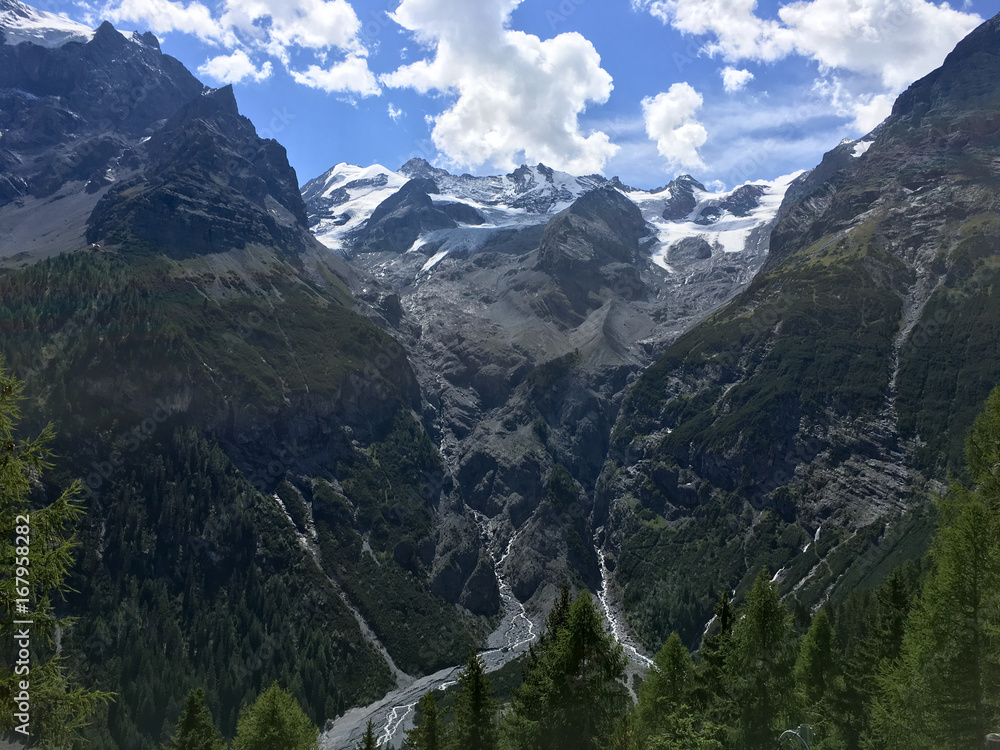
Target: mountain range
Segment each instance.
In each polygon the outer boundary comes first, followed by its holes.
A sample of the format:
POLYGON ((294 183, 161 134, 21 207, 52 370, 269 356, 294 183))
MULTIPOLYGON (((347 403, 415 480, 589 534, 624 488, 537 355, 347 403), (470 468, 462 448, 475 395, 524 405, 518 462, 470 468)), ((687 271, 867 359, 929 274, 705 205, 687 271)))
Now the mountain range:
POLYGON ((119 693, 89 736, 96 748, 152 748, 167 740, 188 690, 202 684, 224 732, 232 735, 240 707, 276 679, 291 689, 333 749, 357 740, 367 718, 379 720, 449 678, 471 649, 482 648, 496 669, 526 650, 563 584, 600 593, 637 666, 675 631, 692 647, 708 632, 720 592, 742 595, 765 566, 788 602, 806 612, 880 583, 894 566, 923 554, 934 523, 929 500, 960 467, 964 436, 1000 374, 996 272, 1000 231, 1000 19, 991 19, 962 42, 940 68, 901 94, 889 118, 862 140, 841 142, 809 171, 716 192, 686 174, 653 191, 597 175, 573 176, 538 164, 493 177, 455 175, 415 158, 397 170, 341 163, 301 187, 280 143, 260 138, 228 87, 207 89, 148 34, 123 34, 106 22, 94 31, 12 0, 0 2, 0 355, 27 387, 24 430, 55 423, 59 459, 41 497, 82 476, 88 504, 67 612, 79 618, 62 645, 82 682, 119 693))

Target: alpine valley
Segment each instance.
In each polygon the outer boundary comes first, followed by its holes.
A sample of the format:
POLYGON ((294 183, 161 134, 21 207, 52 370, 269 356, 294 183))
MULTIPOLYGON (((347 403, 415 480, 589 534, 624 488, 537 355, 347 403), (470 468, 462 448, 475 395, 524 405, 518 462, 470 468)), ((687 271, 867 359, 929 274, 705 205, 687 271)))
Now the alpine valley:
POLYGON ((279 142, 260 138, 228 87, 208 89, 146 34, 83 26, 12 0, 0 1, 0 356, 26 387, 19 430, 32 435, 53 423, 57 460, 32 491, 40 506, 81 477, 86 507, 64 612, 76 620, 60 637, 60 650, 80 685, 116 693, 87 729, 88 748, 150 750, 169 742, 189 691, 205 686, 207 703, 224 736, 234 736, 241 709, 275 681, 292 693, 330 750, 355 747, 369 722, 397 747, 423 693, 452 683, 472 650, 499 676, 519 669, 564 586, 599 596, 604 615, 640 675, 675 630, 689 649, 711 634, 720 594, 742 601, 762 568, 799 620, 881 585, 895 567, 924 556, 936 522, 932 499, 963 473, 963 443, 1000 373, 1000 16, 973 31, 938 69, 900 95, 889 118, 864 139, 835 144, 814 169, 717 193, 686 174, 653 191, 529 164, 501 176, 455 175, 416 158, 397 169, 340 163, 302 187, 279 142))

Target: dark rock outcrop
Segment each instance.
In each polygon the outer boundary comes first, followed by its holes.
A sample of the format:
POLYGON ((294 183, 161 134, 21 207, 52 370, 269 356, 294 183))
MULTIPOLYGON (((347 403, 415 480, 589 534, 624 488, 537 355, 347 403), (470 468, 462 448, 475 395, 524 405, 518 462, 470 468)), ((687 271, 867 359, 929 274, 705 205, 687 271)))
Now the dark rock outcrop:
POLYGON ((353 245, 355 252, 406 252, 422 234, 431 231, 456 227, 458 222, 473 224, 483 224, 483 218, 473 207, 458 203, 435 204, 429 195, 438 193, 438 187, 431 178, 413 178, 376 208, 355 239, 353 245))
POLYGON ((670 196, 666 202, 662 215, 666 219, 672 221, 682 221, 694 210, 697 204, 697 200, 694 195, 694 189, 704 192, 706 187, 689 175, 682 175, 670 183, 667 187, 670 191, 670 196))
POLYGON ((181 106, 143 146, 146 166, 138 175, 115 186, 99 201, 90 220, 87 241, 117 243, 136 241, 177 259, 243 248, 250 244, 279 248, 290 259, 314 244, 307 230, 307 217, 294 170, 289 166, 284 148, 274 141, 259 139, 251 122, 239 114, 231 86, 202 93, 181 106))

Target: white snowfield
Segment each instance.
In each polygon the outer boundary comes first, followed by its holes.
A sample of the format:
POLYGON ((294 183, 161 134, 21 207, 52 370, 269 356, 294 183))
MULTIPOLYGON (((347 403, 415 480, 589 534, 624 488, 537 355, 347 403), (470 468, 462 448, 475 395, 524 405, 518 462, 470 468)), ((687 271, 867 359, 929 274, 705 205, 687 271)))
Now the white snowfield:
POLYGON ((70 42, 87 43, 93 38, 95 31, 64 16, 35 9, 14 0, 0 0, 0 27, 3 31, 6 44, 15 45, 23 43, 30 43, 49 48, 59 47, 70 42))
MULTIPOLYGON (((441 173, 432 175, 441 193, 430 195, 435 204, 461 202, 478 210, 486 222, 423 234, 407 252, 421 252, 426 245, 435 246, 419 273, 429 273, 454 250, 474 254, 497 232, 545 223, 585 193, 606 182, 598 176, 577 177, 541 166, 523 167, 508 175, 486 177, 458 176, 441 173)), ((663 218, 664 209, 671 196, 670 187, 652 191, 625 189, 621 192, 636 204, 655 233, 656 241, 648 249, 654 262, 669 273, 675 272, 667 261, 670 248, 686 238, 701 237, 717 252, 742 253, 755 241, 754 230, 773 222, 789 185, 803 172, 798 172, 769 181, 748 182, 763 189, 759 205, 742 218, 722 209, 710 223, 696 222, 706 206, 716 206, 737 190, 715 192, 693 189, 697 205, 685 219, 672 222, 663 218)), ((308 192, 335 203, 323 211, 313 230, 318 239, 334 251, 348 253, 350 236, 363 226, 379 204, 391 196, 411 178, 378 164, 366 167, 340 163, 305 187, 308 192)))
POLYGON ((861 156, 868 151, 874 141, 861 141, 856 143, 854 148, 852 152, 852 156, 856 158, 861 156))
POLYGON ((700 216, 705 206, 717 204, 729 197, 734 191, 712 192, 693 189, 697 205, 685 219, 678 221, 668 221, 661 216, 666 202, 670 197, 669 190, 658 193, 636 192, 627 194, 639 207, 648 223, 656 229, 658 242, 652 249, 652 260, 668 272, 675 272, 666 259, 670 248, 685 239, 701 237, 714 249, 720 249, 727 253, 740 253, 746 250, 752 231, 774 221, 789 185, 803 173, 799 171, 770 181, 760 181, 744 184, 758 186, 764 190, 758 206, 743 217, 736 216, 725 210, 710 224, 697 223, 693 221, 700 216))

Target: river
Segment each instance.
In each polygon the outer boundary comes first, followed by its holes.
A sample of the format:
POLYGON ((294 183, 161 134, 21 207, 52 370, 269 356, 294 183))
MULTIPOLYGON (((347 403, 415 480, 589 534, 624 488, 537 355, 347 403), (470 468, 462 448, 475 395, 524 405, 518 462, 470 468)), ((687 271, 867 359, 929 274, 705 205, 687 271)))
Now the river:
MULTIPOLYGON (((432 690, 443 690, 455 683, 463 665, 455 665, 418 679, 389 693, 376 703, 352 709, 328 725, 320 738, 320 750, 353 750, 360 743, 369 720, 373 723, 380 748, 399 747, 407 730, 413 726, 414 709, 422 696, 432 690)), ((514 595, 503 569, 517 536, 515 532, 501 553, 494 552, 495 569, 504 614, 499 626, 488 636, 486 649, 480 652, 488 673, 495 671, 526 651, 538 635, 539 626, 528 615, 523 605, 514 595)), ((602 585, 598 595, 605 617, 616 640, 622 645, 633 669, 646 670, 653 664, 628 635, 621 616, 611 600, 609 589, 610 574, 605 563, 605 551, 598 546, 602 585)), ((490 527, 486 517, 476 513, 476 518, 488 540, 493 541, 494 528, 490 527)))

